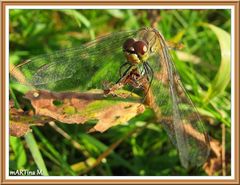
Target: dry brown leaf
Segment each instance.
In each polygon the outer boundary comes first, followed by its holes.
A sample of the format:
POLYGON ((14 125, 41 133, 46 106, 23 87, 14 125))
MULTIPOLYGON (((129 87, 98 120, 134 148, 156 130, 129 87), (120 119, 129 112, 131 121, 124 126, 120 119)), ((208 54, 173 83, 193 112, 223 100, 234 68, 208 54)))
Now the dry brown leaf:
POLYGON ((121 124, 126 122, 137 115, 141 113, 145 110, 144 105, 137 102, 122 101, 114 99, 113 100, 105 98, 103 93, 90 92, 86 93, 67 92, 61 93, 57 93, 46 91, 30 91, 24 96, 31 101, 31 103, 35 110, 36 114, 53 118, 61 122, 71 124, 75 123, 79 124, 79 123, 83 124, 87 121, 92 120, 98 120, 98 123, 89 132, 95 131, 104 132, 109 128, 116 125, 121 124), (59 104, 57 106, 56 102, 59 104))
POLYGON ((97 124, 93 127, 93 129, 100 132, 104 132, 105 131, 109 128, 116 125, 127 122, 129 120, 134 117, 138 114, 143 112, 144 110, 144 106, 140 104, 136 103, 131 103, 131 104, 123 102, 121 102, 121 103, 114 106, 108 108, 102 111, 97 113, 96 116, 99 120, 97 124))
POLYGON ((12 101, 10 101, 10 123, 9 128, 10 134, 11 136, 20 137, 26 134, 30 129, 29 124, 28 124, 21 119, 26 115, 22 109, 18 109, 14 108, 14 102, 12 101))
POLYGON ((24 135, 31 130, 29 126, 29 124, 21 122, 18 122, 10 121, 10 134, 11 136, 20 137, 24 135))
MULTIPOLYGON (((14 105, 10 105, 10 125, 9 129, 10 131, 10 135, 13 136, 20 137, 24 135, 28 132, 31 131, 30 126, 35 125, 41 126, 48 122, 52 120, 43 116, 39 117, 37 116, 33 116, 33 112, 31 111, 24 111, 21 109, 17 109, 12 106, 14 105)), ((13 102, 9 103, 12 104, 12 103, 13 102)))

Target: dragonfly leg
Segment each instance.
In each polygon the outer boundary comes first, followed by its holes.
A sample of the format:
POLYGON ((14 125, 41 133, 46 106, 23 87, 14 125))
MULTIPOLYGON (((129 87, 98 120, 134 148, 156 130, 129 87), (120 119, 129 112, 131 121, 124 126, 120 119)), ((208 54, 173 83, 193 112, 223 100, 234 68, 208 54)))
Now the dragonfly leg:
MULTIPOLYGON (((119 73, 120 77, 123 77, 122 71, 123 67, 127 65, 132 65, 128 62, 126 62, 122 64, 119 69, 119 73)), ((125 73, 125 72, 124 71, 124 73, 125 73)))
POLYGON ((132 71, 133 67, 131 64, 123 74, 122 77, 121 75, 119 79, 116 83, 116 84, 120 82, 125 81, 123 80, 129 76, 128 72, 129 73, 132 71))
MULTIPOLYGON (((127 70, 123 73, 114 85, 105 90, 104 91, 105 95, 112 94, 114 94, 114 90, 115 91, 121 88, 126 84, 128 83, 129 79, 129 77, 132 75, 130 74, 133 68, 133 66, 129 64, 130 65, 127 70)), ((126 63, 124 64, 120 67, 122 67, 124 65, 125 67, 126 63)))

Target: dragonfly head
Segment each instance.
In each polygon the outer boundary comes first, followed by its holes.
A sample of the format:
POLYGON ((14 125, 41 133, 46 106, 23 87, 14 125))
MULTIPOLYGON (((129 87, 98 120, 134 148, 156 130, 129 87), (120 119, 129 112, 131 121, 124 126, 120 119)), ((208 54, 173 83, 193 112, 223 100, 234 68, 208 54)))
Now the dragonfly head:
POLYGON ((127 59, 127 61, 131 63, 132 64, 137 64, 142 63, 146 61, 148 57, 148 45, 143 41, 142 40, 136 41, 132 38, 130 38, 126 40, 123 45, 123 50, 127 59))

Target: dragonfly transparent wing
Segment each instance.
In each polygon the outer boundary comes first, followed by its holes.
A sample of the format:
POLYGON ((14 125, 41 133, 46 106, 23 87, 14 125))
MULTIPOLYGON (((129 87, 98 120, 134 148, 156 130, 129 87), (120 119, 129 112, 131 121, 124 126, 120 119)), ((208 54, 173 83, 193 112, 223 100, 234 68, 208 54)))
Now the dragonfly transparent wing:
POLYGON ((72 48, 55 52, 50 54, 38 56, 28 60, 25 64, 18 66, 25 76, 28 83, 38 89, 43 89, 55 91, 63 91, 75 89, 82 90, 86 90, 96 88, 101 88, 103 81, 115 82, 119 79, 118 71, 120 67, 126 60, 122 51, 122 44, 128 37, 132 37, 136 34, 135 30, 130 32, 120 32, 108 35, 76 48, 72 48))
POLYGON ((159 32, 153 29, 143 30, 141 35, 139 36, 150 44, 150 51, 154 54, 149 59, 149 64, 154 71, 154 75, 150 92, 154 100, 152 106, 156 113, 159 121, 163 126, 172 142, 175 144, 179 152, 180 160, 183 166, 187 168, 193 166, 200 166, 205 162, 209 154, 209 141, 198 112, 184 88, 180 80, 174 65, 165 40, 159 32))
POLYGON ((127 32, 121 32, 103 37, 94 41, 77 48, 73 48, 56 52, 52 54, 39 56, 31 59, 23 65, 19 67, 24 74, 29 83, 38 89, 44 89, 56 91, 64 91, 73 89, 84 90, 98 88, 102 88, 103 81, 116 82, 119 77, 118 72, 120 67, 126 60, 122 51, 122 46, 127 38, 137 38, 145 40, 150 46, 150 52, 154 54, 149 59, 149 63, 154 71, 154 76, 151 88, 151 92, 154 98, 154 103, 153 108, 157 113, 159 122, 163 125, 169 136, 178 149, 181 162, 185 167, 200 165, 205 161, 208 156, 209 150, 209 143, 204 130, 203 126, 196 109, 187 94, 179 79, 171 58, 166 44, 162 36, 155 29, 140 29, 139 31, 127 32))

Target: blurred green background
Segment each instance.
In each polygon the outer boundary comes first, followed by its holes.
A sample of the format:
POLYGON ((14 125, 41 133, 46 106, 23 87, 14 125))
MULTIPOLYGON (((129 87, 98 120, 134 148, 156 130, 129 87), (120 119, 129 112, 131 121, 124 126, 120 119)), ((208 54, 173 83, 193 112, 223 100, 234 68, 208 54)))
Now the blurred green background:
MULTIPOLYGON (((47 124, 43 127, 32 127, 33 132, 21 138, 10 136, 10 170, 23 169, 35 170, 42 169, 45 175, 126 175, 166 176, 181 175, 222 175, 224 170, 230 176, 230 157, 231 153, 230 138, 231 113, 230 98, 231 89, 230 82, 230 58, 221 57, 221 53, 229 52, 228 42, 231 27, 230 10, 19 10, 10 10, 10 23, 9 27, 10 33, 10 63, 17 65, 25 60, 37 55, 51 52, 60 49, 75 47, 109 33, 154 26, 163 34, 167 41, 184 44, 184 49, 172 51, 174 62, 182 80, 189 92, 202 117, 209 135, 221 144, 222 140, 222 132, 226 134, 225 144, 226 160, 226 167, 222 170, 222 162, 217 163, 219 167, 208 172, 207 167, 188 170, 184 169, 180 164, 177 151, 168 138, 161 126, 151 122, 152 113, 147 111, 142 115, 130 120, 127 124, 114 127, 103 133, 85 133, 89 125, 71 125, 60 123, 51 126, 47 124), (114 152, 107 152, 113 148, 114 152), (146 121, 150 124, 145 126, 146 121)), ((17 102, 22 102, 24 90, 10 85, 10 98, 17 102)), ((30 109, 26 105, 23 109, 30 109)), ((210 157, 214 158, 213 152, 210 157)))

